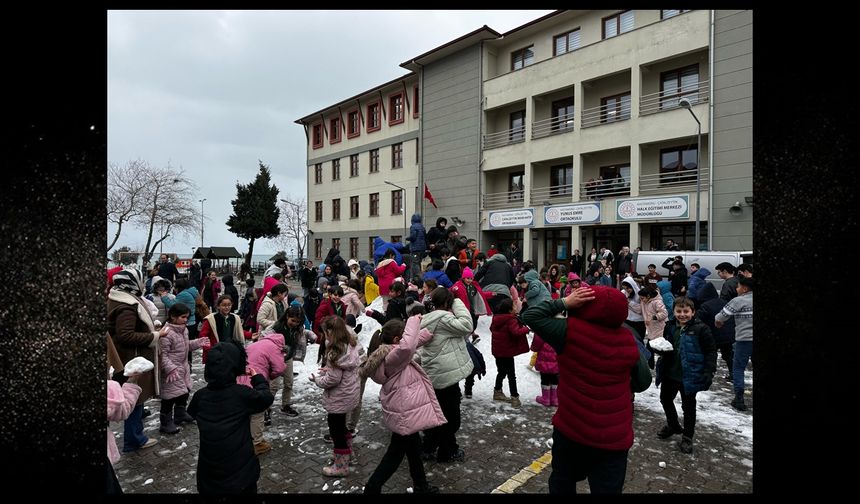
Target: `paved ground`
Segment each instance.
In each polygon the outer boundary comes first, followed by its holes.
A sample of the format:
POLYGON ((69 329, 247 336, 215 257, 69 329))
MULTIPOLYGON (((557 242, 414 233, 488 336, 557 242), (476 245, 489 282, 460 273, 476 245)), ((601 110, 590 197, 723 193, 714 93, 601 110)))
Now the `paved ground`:
MULTIPOLYGON (((697 429, 693 454, 684 456, 676 447, 679 435, 670 440, 660 440, 655 435, 665 422, 659 403, 659 391, 653 387, 637 396, 634 422, 635 440, 630 452, 624 493, 752 493, 751 407, 746 413, 737 413, 728 406, 732 396, 730 384, 722 379, 725 369, 719 360, 718 376, 711 391, 700 395, 697 429)), ((261 456, 261 475, 259 489, 261 493, 359 493, 381 458, 391 435, 381 423, 381 414, 376 394, 366 390, 363 402, 364 408, 354 446, 358 461, 349 477, 337 479, 322 476, 321 469, 331 454, 331 445, 324 442, 322 437, 327 431, 320 389, 303 385, 317 348, 311 347, 306 365, 295 365, 298 373, 293 401, 301 415, 292 419, 273 409, 273 424, 265 434, 275 449, 261 456)), ((475 385, 475 399, 462 399, 463 423, 457 439, 467 456, 465 462, 449 464, 425 462, 428 478, 446 493, 489 493, 550 451, 545 442, 551 437, 550 419, 555 408, 545 408, 523 395, 523 408, 516 410, 508 405, 476 398, 492 395, 492 384, 489 375, 475 385)), ((160 440, 153 448, 124 455, 116 465, 118 477, 126 493, 196 493, 195 471, 198 447, 197 426, 186 426, 179 434, 168 436, 158 433, 158 400, 146 403, 153 414, 144 421, 146 434, 160 440)), ((541 464, 534 464, 538 473, 523 483, 511 481, 504 488, 514 493, 546 493, 550 467, 540 470, 541 464)), ((383 492, 404 492, 411 484, 405 461, 384 488, 383 492)), ((193 366, 195 391, 203 386, 203 369, 198 351, 193 366)), ((122 423, 112 423, 110 428, 116 433, 118 444, 122 448, 122 423)), ((578 489, 587 494, 589 485, 582 481, 578 489)), ((533 372, 517 369, 518 375, 533 372)), ((747 405, 752 405, 752 397, 747 395, 747 405)), ((274 404, 280 405, 279 395, 274 404)))

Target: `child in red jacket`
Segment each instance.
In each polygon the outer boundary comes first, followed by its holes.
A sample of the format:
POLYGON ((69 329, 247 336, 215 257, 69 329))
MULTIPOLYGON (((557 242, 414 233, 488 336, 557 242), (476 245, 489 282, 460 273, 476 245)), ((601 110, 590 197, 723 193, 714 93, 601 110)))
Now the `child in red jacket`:
POLYGON ((528 352, 529 348, 526 336, 530 329, 522 323, 515 314, 513 299, 505 298, 498 305, 497 312, 494 316, 490 327, 492 335, 492 353, 495 358, 497 367, 497 375, 494 389, 493 400, 504 401, 510 401, 513 407, 520 407, 521 405, 517 388, 514 361, 514 356, 528 352), (503 394, 502 387, 503 380, 507 376, 509 382, 510 392, 510 399, 503 394))

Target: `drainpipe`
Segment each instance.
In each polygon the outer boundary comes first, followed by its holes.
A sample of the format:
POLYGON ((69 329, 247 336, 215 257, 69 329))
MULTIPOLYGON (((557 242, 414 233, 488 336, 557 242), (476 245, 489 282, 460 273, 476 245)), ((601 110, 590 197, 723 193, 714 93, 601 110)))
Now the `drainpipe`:
POLYGON ((477 225, 476 235, 479 249, 483 250, 482 237, 481 207, 482 181, 482 169, 483 159, 482 138, 483 116, 484 105, 483 84, 482 78, 483 74, 483 55, 484 41, 481 41, 479 48, 479 64, 478 79, 479 101, 478 133, 477 150, 478 154, 477 158, 479 162, 477 169, 476 217, 475 221, 477 225))
POLYGON ((709 109, 708 150, 709 180, 708 195, 709 193, 708 218, 708 229, 707 250, 712 250, 714 205, 713 202, 714 186, 713 163, 714 156, 713 145, 714 117, 714 36, 715 10, 711 9, 710 12, 709 37, 709 109))
POLYGON ((420 152, 420 160, 418 170, 418 194, 420 194, 420 212, 426 223, 425 212, 424 183, 424 177, 423 163, 424 159, 423 136, 423 118, 425 113, 423 96, 425 91, 424 84, 424 72, 423 65, 413 60, 413 63, 419 66, 420 70, 419 82, 420 80, 419 95, 420 109, 419 116, 419 143, 418 147, 420 152))

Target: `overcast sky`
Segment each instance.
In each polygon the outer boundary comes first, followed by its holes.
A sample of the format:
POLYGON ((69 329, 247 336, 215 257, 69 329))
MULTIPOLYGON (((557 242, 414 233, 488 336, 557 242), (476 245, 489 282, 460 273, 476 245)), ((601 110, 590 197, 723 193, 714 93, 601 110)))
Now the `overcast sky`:
MULTIPOLYGON (((236 183, 252 182, 258 170, 258 159, 270 167, 281 196, 305 196, 306 141, 302 126, 293 123, 296 119, 408 73, 399 64, 485 25, 502 33, 551 12, 502 10, 463 11, 110 11, 108 17, 108 162, 120 164, 139 158, 157 166, 181 167, 200 188, 193 202, 204 197, 205 245, 234 246, 241 252, 247 252, 247 242, 229 232, 225 223, 231 213, 236 183)), ((199 232, 190 236, 167 239, 163 249, 187 257, 200 242, 199 232)), ((146 237, 143 229, 125 228, 116 246, 144 247, 146 237)), ((256 241, 254 255, 276 252, 279 247, 267 240, 256 241)), ((109 240, 114 236, 116 226, 108 226, 109 240)))

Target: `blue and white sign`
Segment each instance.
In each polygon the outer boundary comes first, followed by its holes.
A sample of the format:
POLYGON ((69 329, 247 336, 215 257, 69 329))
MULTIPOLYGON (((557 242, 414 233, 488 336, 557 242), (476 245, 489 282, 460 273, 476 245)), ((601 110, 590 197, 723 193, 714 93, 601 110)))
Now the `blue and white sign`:
POLYGON ((689 194, 682 195, 668 196, 653 198, 642 198, 618 199, 616 211, 617 221, 646 220, 677 219, 685 219, 689 217, 689 194))
POLYGON ((534 208, 528 208, 523 209, 489 212, 489 225, 490 229, 534 227, 534 208))
POLYGON ((547 225, 570 225, 599 222, 600 218, 600 202, 590 202, 588 203, 551 206, 545 207, 545 211, 544 220, 547 225))

